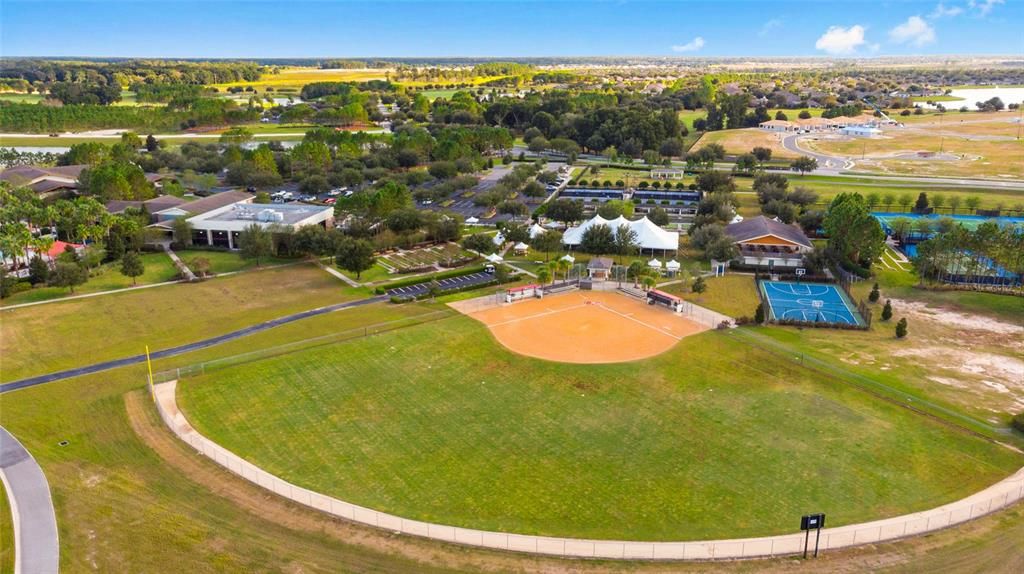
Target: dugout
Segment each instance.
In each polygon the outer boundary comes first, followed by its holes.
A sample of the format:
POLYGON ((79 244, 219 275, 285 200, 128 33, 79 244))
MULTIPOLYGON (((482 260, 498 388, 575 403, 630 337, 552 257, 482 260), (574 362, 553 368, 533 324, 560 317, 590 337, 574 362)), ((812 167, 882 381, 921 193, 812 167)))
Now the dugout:
POLYGON ((537 284, 530 284, 508 289, 506 290, 505 299, 506 303, 510 303, 527 298, 533 297, 538 298, 543 298, 543 289, 541 285, 537 284))

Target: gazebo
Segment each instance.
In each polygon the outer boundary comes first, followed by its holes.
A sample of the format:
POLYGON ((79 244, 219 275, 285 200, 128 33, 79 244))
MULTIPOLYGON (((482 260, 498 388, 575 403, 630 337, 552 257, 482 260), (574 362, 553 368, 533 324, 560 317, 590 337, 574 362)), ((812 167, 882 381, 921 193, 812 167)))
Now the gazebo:
POLYGON ((651 258, 653 259, 648 262, 648 267, 652 269, 658 270, 660 272, 663 267, 661 261, 655 258, 651 258))
POLYGON ((575 258, 570 254, 567 254, 560 258, 562 261, 566 261, 572 264, 575 262, 575 258))
POLYGON ((680 271, 681 265, 679 262, 674 259, 666 263, 666 270, 669 276, 673 277, 680 271))
POLYGON ((515 244, 513 248, 516 254, 526 254, 529 248, 527 244, 523 242, 518 242, 520 243, 515 244))
POLYGON ((503 262, 503 257, 497 253, 493 253, 485 257, 486 260, 492 263, 499 263, 503 262))

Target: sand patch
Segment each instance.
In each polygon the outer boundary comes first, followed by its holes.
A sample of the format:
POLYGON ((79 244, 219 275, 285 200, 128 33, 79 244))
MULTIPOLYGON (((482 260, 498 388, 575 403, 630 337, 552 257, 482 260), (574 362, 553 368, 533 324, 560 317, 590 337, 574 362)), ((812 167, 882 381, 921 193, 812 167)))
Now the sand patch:
POLYGON ((967 314, 940 308, 930 307, 924 303, 892 299, 894 310, 898 314, 919 318, 954 328, 958 330, 983 331, 1003 335, 1015 335, 1019 337, 1024 337, 1024 326, 987 317, 967 314))

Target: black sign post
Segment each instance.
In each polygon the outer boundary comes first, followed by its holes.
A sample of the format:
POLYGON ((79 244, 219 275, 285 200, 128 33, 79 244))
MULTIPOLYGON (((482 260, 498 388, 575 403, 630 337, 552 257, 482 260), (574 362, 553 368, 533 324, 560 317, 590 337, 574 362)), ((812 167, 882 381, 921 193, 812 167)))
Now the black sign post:
POLYGON ((818 551, 820 539, 820 534, 821 530, 824 526, 825 520, 825 514, 820 513, 816 514, 804 515, 801 519, 801 530, 805 531, 805 546, 802 558, 807 559, 807 554, 809 542, 809 533, 811 529, 816 530, 816 542, 815 546, 814 557, 818 557, 818 551))

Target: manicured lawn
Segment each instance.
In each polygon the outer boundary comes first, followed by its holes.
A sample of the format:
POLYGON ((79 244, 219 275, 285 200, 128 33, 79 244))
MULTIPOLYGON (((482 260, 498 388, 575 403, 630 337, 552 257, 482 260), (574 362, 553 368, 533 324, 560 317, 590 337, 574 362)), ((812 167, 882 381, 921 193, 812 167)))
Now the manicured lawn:
POLYGON ((647 361, 597 366, 567 365, 529 359, 508 353, 473 319, 456 317, 371 338, 251 363, 183 381, 179 391, 182 407, 197 428, 232 450, 295 483, 402 516, 486 529, 597 538, 678 539, 763 535, 792 531, 792 519, 808 508, 826 508, 834 525, 895 515, 947 502, 993 483, 1019 467, 1024 457, 794 366, 787 358, 749 348, 729 333, 711 332, 688 338, 668 353, 647 361), (719 520, 726 509, 742 520, 719 520))
POLYGON ((147 344, 154 350, 209 337, 287 314, 352 299, 355 295, 336 278, 311 265, 297 265, 248 273, 191 284, 180 284, 23 308, 0 311, 3 335, 0 339, 0 353, 3 357, 2 381, 7 381, 140 353, 147 344))
MULTIPOLYGON (((115 262, 101 266, 86 283, 75 288, 75 292, 71 293, 67 288, 55 287, 40 287, 19 293, 3 300, 2 306, 56 299, 73 295, 83 294, 122 289, 134 286, 131 278, 125 276, 120 273, 120 262, 115 262)), ((145 267, 145 273, 135 279, 138 286, 171 281, 177 278, 178 272, 170 258, 164 252, 143 254, 141 258, 145 267)))
POLYGON ((403 278, 403 275, 392 274, 377 262, 369 269, 362 272, 358 278, 356 274, 335 266, 336 269, 351 279, 364 283, 370 283, 395 279, 403 278))
MULTIPOLYGON (((238 252, 190 249, 177 251, 178 256, 188 265, 196 258, 202 257, 210 260, 210 272, 216 274, 231 273, 256 268, 256 260, 243 258, 238 252)), ((298 262, 298 259, 290 258, 269 257, 260 260, 260 265, 264 267, 298 262)))
POLYGON ((753 318, 759 300, 752 275, 727 274, 721 277, 705 278, 707 289, 702 295, 691 291, 692 279, 687 285, 677 284, 665 287, 666 291, 680 296, 684 299, 734 318, 744 316, 753 318))

